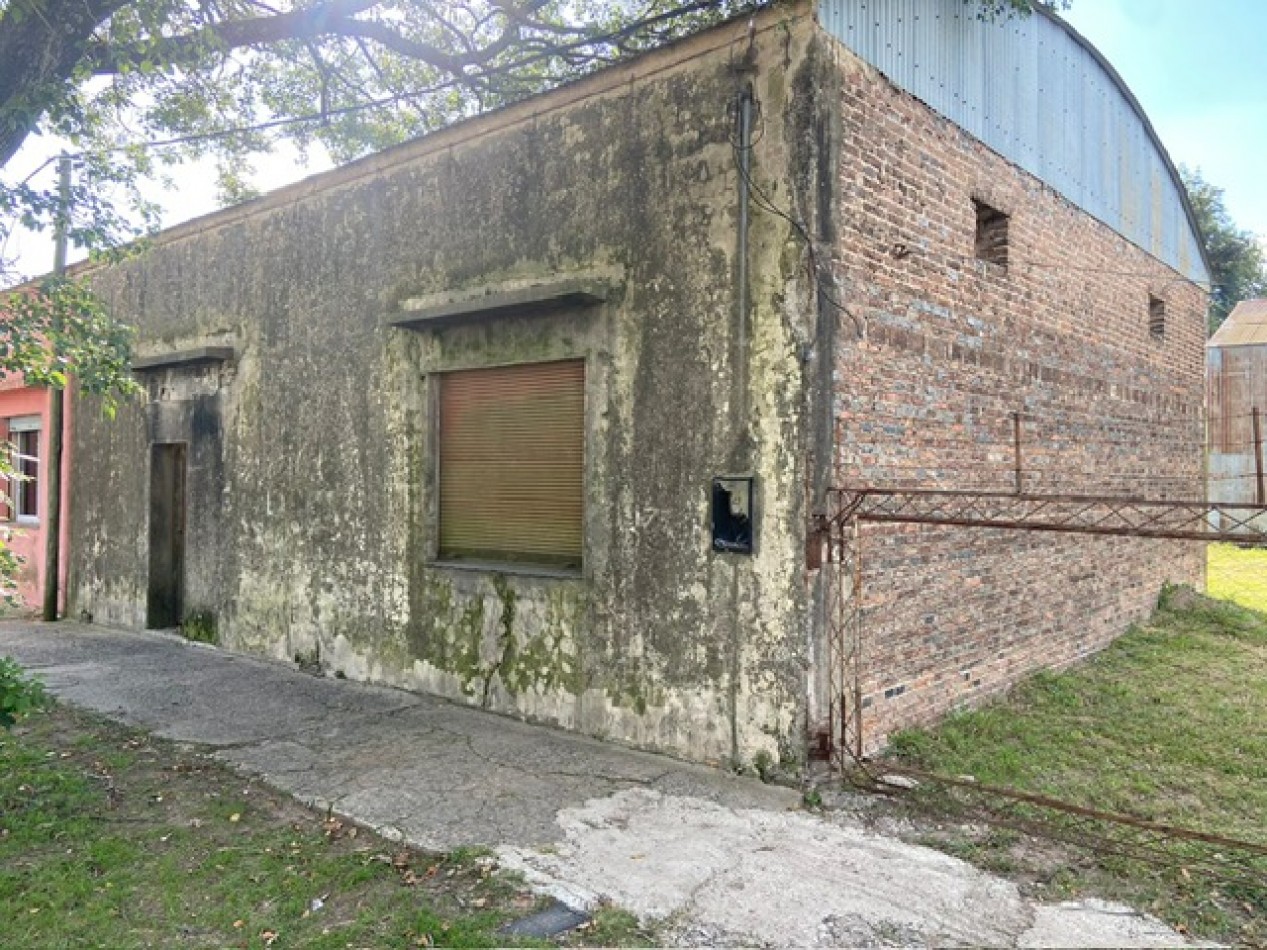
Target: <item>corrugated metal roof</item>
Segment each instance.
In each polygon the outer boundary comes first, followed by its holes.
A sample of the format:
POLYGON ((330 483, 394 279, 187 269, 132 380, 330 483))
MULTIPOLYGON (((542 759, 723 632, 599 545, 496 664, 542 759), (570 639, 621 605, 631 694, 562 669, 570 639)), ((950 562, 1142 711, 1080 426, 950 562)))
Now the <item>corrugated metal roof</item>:
POLYGON ((1174 166, 1143 111, 1120 77, 1094 47, 1063 21, 1050 14, 984 20, 962 0, 819 0, 819 18, 826 30, 895 83, 1143 249, 1194 281, 1208 283, 1209 275, 1187 197, 1174 166))
POLYGON ((1239 302, 1223 323, 1206 344, 1210 347, 1267 344, 1267 299, 1254 299, 1239 302))

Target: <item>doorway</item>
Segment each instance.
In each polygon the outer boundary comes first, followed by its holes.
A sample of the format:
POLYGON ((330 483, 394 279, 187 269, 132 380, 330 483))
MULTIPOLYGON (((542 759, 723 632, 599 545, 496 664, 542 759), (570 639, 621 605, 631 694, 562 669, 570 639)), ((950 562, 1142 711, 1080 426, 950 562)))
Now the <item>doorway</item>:
POLYGON ((159 443, 151 445, 149 543, 149 575, 146 626, 151 629, 178 627, 182 619, 185 551, 187 453, 185 443, 159 443))

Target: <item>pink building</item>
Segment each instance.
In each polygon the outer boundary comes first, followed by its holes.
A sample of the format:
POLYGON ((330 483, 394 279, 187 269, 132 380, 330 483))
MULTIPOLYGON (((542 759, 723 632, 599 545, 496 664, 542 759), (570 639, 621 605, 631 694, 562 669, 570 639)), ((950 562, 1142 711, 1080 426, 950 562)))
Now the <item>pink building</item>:
MULTIPOLYGON (((48 511, 47 470, 50 397, 47 389, 27 386, 21 376, 0 378, 0 443, 10 444, 15 468, 28 478, 1 487, 9 502, 0 507, 0 537, 23 561, 18 578, 18 595, 25 607, 32 611, 39 610, 42 603, 45 579, 45 529, 48 511)), ((60 608, 64 610, 68 536, 68 479, 70 448, 68 441, 62 460, 61 527, 60 608)), ((65 418, 69 430, 71 400, 67 398, 65 418)))

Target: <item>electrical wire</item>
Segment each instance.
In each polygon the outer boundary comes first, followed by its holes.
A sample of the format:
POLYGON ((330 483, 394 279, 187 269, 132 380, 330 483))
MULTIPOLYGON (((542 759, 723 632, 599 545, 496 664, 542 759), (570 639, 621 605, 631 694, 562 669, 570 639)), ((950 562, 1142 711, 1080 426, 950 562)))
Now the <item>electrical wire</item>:
POLYGON ((789 224, 805 246, 807 252, 810 275, 820 299, 852 321, 860 337, 866 337, 866 320, 858 316, 828 289, 827 284, 830 279, 820 262, 815 242, 805 225, 791 214, 778 207, 769 197, 745 168, 740 156, 745 149, 751 153, 756 145, 764 136, 764 114, 760 100, 754 96, 751 101, 756 111, 754 123, 761 131, 759 137, 746 147, 731 135, 730 140, 736 170, 742 178, 755 205, 789 224))
MULTIPOLYGON (((1033 260, 1009 256, 1006 265, 1009 269, 1015 266, 1037 269, 1057 270, 1069 273, 1083 273, 1102 276, 1135 277, 1152 281, 1161 280, 1162 286, 1185 282, 1206 294, 1216 289, 1236 289, 1238 285, 1229 282, 1199 281, 1181 274, 1173 274, 1162 279, 1160 274, 1153 272, 1074 264, 1067 262, 1033 260)), ((946 264, 973 265, 984 263, 982 259, 974 255, 956 254, 949 252, 928 250, 917 243, 898 239, 890 241, 874 241, 873 246, 898 262, 917 257, 946 264)))

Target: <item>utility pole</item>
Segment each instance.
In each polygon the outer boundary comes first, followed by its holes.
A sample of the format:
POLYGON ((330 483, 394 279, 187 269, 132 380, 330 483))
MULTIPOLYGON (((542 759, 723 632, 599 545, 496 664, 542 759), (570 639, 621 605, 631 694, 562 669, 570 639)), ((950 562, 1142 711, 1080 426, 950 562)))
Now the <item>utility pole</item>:
MULTIPOLYGON (((45 552, 45 578, 42 616, 44 621, 56 621, 58 617, 59 597, 62 467, 64 432, 64 390, 53 386, 50 390, 47 460, 44 476, 46 485, 45 552)), ((59 160, 59 206, 55 229, 55 242, 53 274, 57 279, 65 275, 70 211, 71 158, 64 153, 59 160)))

